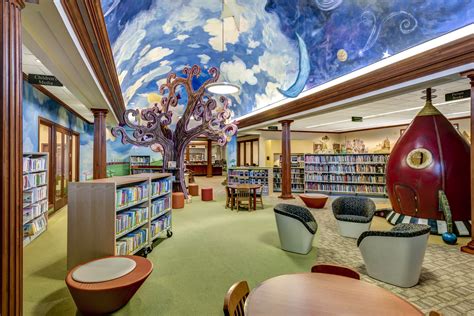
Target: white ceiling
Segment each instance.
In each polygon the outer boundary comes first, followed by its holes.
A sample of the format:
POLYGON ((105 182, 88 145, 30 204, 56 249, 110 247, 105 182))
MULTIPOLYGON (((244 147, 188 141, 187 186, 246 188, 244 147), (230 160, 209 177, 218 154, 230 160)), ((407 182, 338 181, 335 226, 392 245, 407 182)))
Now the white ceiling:
MULTIPOLYGON (((420 99, 423 95, 421 90, 418 90, 409 92, 375 101, 348 107, 341 107, 331 111, 295 120, 291 127, 292 130, 299 130, 319 132, 344 132, 354 130, 397 125, 406 124, 410 123, 423 106, 425 101, 420 99), (363 122, 351 122, 351 116, 355 116, 364 117, 363 122)), ((447 93, 470 89, 469 81, 465 79, 458 80, 438 85, 433 87, 437 91, 433 93, 439 97, 433 99, 433 104, 445 115, 449 118, 455 118, 464 117, 470 115, 470 98, 459 101, 445 103, 445 94, 447 93)))
MULTIPOLYGON (((59 87, 55 86, 42 86, 66 104, 83 117, 91 122, 93 121, 93 117, 92 112, 75 97, 69 90, 66 86, 59 87)), ((53 75, 39 59, 24 45, 22 45, 22 60, 23 72, 27 74, 36 74, 53 75)))

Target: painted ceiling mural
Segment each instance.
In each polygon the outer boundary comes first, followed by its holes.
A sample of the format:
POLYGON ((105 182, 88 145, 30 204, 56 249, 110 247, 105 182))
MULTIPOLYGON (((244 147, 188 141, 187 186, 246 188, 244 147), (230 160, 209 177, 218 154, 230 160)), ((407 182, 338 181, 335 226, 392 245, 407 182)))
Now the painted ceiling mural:
POLYGON ((146 107, 160 98, 156 93, 169 72, 179 72, 185 65, 199 64, 205 69, 215 65, 221 68, 221 78, 242 86, 240 94, 231 96, 233 116, 238 117, 286 98, 297 96, 301 91, 309 89, 422 43, 474 22, 474 0, 236 0, 226 0, 226 8, 230 9, 234 18, 224 18, 224 51, 222 51, 222 22, 221 18, 222 2, 218 0, 103 0, 102 5, 123 94, 127 107, 146 107))

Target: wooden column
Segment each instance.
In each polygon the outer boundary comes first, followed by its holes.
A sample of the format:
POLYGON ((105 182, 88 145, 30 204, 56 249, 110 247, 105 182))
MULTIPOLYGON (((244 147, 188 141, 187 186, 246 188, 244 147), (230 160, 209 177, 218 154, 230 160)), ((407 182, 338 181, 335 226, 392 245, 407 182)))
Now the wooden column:
POLYGON ((294 198, 291 191, 291 138, 290 125, 294 120, 283 120, 278 123, 282 123, 282 152, 281 165, 282 169, 281 176, 282 177, 281 182, 282 180, 281 186, 282 192, 279 198, 286 199, 292 199, 294 198))
POLYGON ((94 117, 94 133, 93 156, 93 179, 97 179, 106 178, 106 116, 109 110, 103 109, 90 109, 93 113, 94 117))
POLYGON ((467 76, 470 80, 471 90, 471 102, 470 109, 471 113, 470 126, 471 141, 470 160, 471 161, 470 166, 470 176, 471 180, 470 185, 471 212, 471 241, 465 246, 461 247, 461 251, 471 254, 474 254, 474 156, 473 143, 472 143, 474 135, 474 70, 472 70, 462 74, 463 76, 467 76))
POLYGON ((212 159, 212 140, 208 139, 207 144, 207 177, 211 177, 213 176, 212 159))
POLYGON ((2 48, 0 52, 2 73, 1 81, 2 85, 2 100, 0 132, 0 150, 2 162, 1 171, 1 215, 0 224, 1 252, 0 256, 1 266, 0 280, 1 288, 1 301, 0 314, 13 316, 22 314, 22 294, 23 252, 22 243, 23 239, 22 222, 22 99, 22 82, 23 78, 21 61, 22 51, 21 24, 21 10, 24 6, 24 0, 1 0, 1 44, 2 48))
POLYGON ((190 146, 189 144, 186 148, 186 160, 189 164, 190 160, 190 146))

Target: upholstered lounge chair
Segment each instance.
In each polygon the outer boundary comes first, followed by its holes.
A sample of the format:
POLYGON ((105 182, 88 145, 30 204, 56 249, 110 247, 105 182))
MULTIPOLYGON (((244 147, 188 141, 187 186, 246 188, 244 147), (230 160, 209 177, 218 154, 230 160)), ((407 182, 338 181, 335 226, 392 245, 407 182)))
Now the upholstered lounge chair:
POLYGON ((309 253, 312 247, 312 242, 317 229, 317 223, 313 216, 307 208, 288 204, 279 204, 275 206, 274 210, 276 221, 281 247, 283 250, 303 254, 309 253))
POLYGON ((412 287, 418 283, 421 271, 423 261, 431 228, 427 225, 413 224, 406 224, 402 223, 395 226, 389 231, 367 231, 361 234, 357 242, 365 263, 368 275, 375 279, 401 287, 412 287))
POLYGON ((373 216, 374 216, 376 208, 375 203, 370 198, 364 197, 340 197, 333 201, 332 205, 333 213, 337 221, 339 232, 343 237, 357 238, 364 232, 369 230, 373 216))

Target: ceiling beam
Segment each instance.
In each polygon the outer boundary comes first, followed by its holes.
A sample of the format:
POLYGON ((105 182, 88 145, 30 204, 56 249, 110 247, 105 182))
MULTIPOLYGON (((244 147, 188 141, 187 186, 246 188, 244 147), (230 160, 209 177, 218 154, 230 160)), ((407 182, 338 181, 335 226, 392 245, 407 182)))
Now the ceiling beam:
POLYGON ((100 2, 93 0, 61 0, 61 4, 64 9, 73 28, 101 86, 117 117, 122 124, 123 122, 123 114, 125 110, 125 105, 118 77, 111 47, 100 2))
POLYGON ((427 51, 393 64, 384 67, 364 75, 307 96, 303 98, 291 101, 282 106, 277 107, 239 120, 239 128, 243 128, 252 126, 298 113, 358 96, 398 84, 474 62, 474 34, 427 51))

